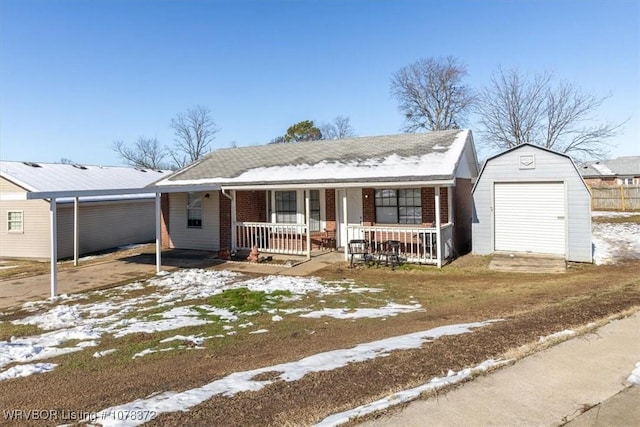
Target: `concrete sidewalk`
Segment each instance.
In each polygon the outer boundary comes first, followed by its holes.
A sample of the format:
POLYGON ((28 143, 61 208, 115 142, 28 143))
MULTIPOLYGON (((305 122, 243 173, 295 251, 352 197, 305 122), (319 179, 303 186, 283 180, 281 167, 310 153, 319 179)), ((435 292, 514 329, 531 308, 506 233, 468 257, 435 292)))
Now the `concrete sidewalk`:
POLYGON ((571 421, 571 427, 600 426, 640 426, 640 386, 628 386, 626 379, 640 360, 640 312, 630 317, 612 322, 589 334, 575 338, 520 360, 513 365, 476 379, 438 397, 413 402, 400 412, 363 424, 369 426, 559 426, 571 421))

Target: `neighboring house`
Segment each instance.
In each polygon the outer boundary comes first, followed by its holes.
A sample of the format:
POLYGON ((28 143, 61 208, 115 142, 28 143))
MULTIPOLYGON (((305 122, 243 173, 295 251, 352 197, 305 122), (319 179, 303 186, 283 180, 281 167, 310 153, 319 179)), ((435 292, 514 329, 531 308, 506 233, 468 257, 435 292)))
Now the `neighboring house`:
POLYGON ((473 188, 474 213, 473 224, 473 252, 482 255, 498 252, 521 252, 563 256, 567 261, 592 262, 590 192, 570 157, 535 145, 524 144, 487 159, 473 188))
MULTIPOLYGON (((32 258, 45 259, 50 257, 50 204, 48 200, 27 200, 27 193, 75 190, 97 191, 106 189, 141 188, 155 181, 164 174, 168 175, 170 171, 143 170, 124 167, 110 167, 44 163, 0 161, 0 257, 32 258)), ((154 194, 134 194, 136 195, 84 197, 78 198, 78 231, 79 253, 84 254, 127 244, 152 241, 155 237, 154 208, 154 194)), ((75 197, 61 198, 56 202, 58 258, 72 257, 74 253, 74 216, 75 197)))
POLYGON ((367 239, 373 251, 389 239, 401 241, 400 249, 409 261, 441 265, 444 261, 471 250, 471 189, 478 172, 476 155, 471 130, 450 130, 438 132, 268 145, 217 150, 191 165, 160 181, 150 188, 161 191, 164 186, 199 186, 200 192, 162 194, 163 242, 168 247, 221 251, 223 256, 237 250, 248 250, 255 245, 262 252, 310 255, 310 250, 327 244, 345 248, 352 239, 367 239))
POLYGON ((589 162, 581 165, 579 169, 582 176, 589 186, 618 186, 622 185, 629 186, 633 185, 640 186, 640 156, 628 156, 626 157, 619 157, 615 159, 589 162))

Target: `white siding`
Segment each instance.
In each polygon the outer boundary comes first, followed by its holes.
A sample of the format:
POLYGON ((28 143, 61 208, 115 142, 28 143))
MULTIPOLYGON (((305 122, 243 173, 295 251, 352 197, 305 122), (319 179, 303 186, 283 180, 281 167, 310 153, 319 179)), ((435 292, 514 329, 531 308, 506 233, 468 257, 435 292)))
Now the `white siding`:
MULTIPOLYGON (((155 203, 153 199, 133 201, 119 201, 96 203, 80 203, 79 210, 79 251, 81 255, 102 250, 109 249, 129 244, 148 242, 155 240, 155 203)), ((58 245, 58 254, 59 258, 73 257, 73 203, 69 204, 58 205, 57 219, 58 245)))
POLYGON ((563 182, 566 189, 566 259, 570 261, 591 262, 591 232, 590 195, 573 163, 567 157, 532 146, 524 145, 516 149, 490 159, 485 166, 475 186, 473 194, 474 206, 472 231, 473 235, 473 252, 479 254, 491 254, 495 248, 494 236, 494 220, 493 189, 496 182, 563 182), (532 156, 535 160, 535 168, 521 168, 520 156, 532 156))
MULTIPOLYGON (((49 257, 49 203, 42 200, 0 200, 0 257, 33 258, 40 258, 45 259, 49 257), (14 210, 23 211, 23 233, 8 232, 7 213, 14 210)), ((1 194, 14 193, 26 193, 26 191, 3 178, 0 178, 0 190, 1 194)))
POLYGON ((211 197, 202 199, 202 228, 187 228, 187 193, 171 193, 169 196, 169 231, 173 247, 181 249, 192 249, 216 251, 220 250, 220 231, 219 220, 220 216, 219 201, 219 192, 215 191, 207 192, 211 197))

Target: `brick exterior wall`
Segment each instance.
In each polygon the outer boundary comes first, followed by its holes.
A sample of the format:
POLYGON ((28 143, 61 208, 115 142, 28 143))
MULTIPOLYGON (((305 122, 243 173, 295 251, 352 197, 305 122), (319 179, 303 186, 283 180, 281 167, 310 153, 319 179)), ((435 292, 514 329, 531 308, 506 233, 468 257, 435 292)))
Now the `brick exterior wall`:
POLYGON ((161 236, 162 248, 166 249, 173 248, 173 244, 171 240, 169 225, 169 217, 170 207, 169 194, 164 192, 161 196, 161 236))
MULTIPOLYGON (((435 188, 431 187, 423 187, 421 190, 422 216, 422 224, 435 224, 436 219, 435 214, 435 188)), ((440 216, 442 224, 448 222, 448 193, 446 188, 442 187, 440 190, 440 216)))
POLYGON ((219 197, 220 211, 219 223, 220 225, 220 245, 221 251, 231 249, 231 200, 227 197, 220 191, 219 197))
POLYGON ((336 194, 335 189, 325 189, 325 210, 326 230, 336 230, 337 225, 336 218, 336 194))
POLYGON ((236 221, 257 222, 266 222, 266 191, 236 191, 236 221))
POLYGON ((371 225, 375 224, 376 219, 375 196, 375 188, 362 188, 362 197, 363 215, 362 220, 364 225, 371 225))
POLYGON ((472 245, 472 220, 473 210, 472 191, 473 185, 470 179, 456 178, 453 200, 454 210, 454 242, 455 256, 461 256, 471 251, 472 245))

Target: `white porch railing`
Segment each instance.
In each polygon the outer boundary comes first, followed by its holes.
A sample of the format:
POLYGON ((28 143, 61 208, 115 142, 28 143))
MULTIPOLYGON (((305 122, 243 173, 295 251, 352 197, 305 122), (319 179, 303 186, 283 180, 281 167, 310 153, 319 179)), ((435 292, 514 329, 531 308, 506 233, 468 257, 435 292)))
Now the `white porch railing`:
POLYGON ((400 256, 407 262, 439 265, 445 260, 452 257, 453 239, 453 227, 451 223, 441 226, 440 234, 441 259, 438 263, 438 230, 434 227, 376 226, 347 225, 347 240, 362 239, 369 241, 370 252, 374 253, 383 247, 383 242, 390 240, 400 241, 400 256))
POLYGON ((259 251, 264 252, 299 255, 306 255, 306 244, 307 224, 294 224, 251 222, 236 222, 235 227, 235 231, 236 249, 249 250, 255 245, 259 251))

